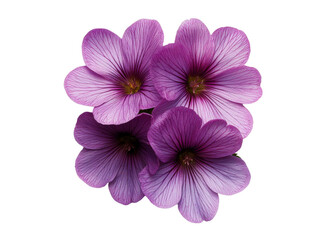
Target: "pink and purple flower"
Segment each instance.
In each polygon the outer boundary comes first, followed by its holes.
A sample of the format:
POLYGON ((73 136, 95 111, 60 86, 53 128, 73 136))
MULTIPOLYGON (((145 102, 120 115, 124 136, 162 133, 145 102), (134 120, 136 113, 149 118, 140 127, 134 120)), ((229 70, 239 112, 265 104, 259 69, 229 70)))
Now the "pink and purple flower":
POLYGON ((192 109, 206 122, 215 119, 222 119, 226 120, 228 124, 235 126, 239 129, 244 138, 250 133, 253 123, 252 116, 243 104, 255 102, 261 97, 262 91, 260 87, 261 77, 259 73, 255 68, 244 66, 249 57, 250 49, 249 42, 246 36, 242 31, 229 27, 219 28, 211 35, 205 25, 200 20, 194 19, 184 21, 178 30, 174 44, 170 44, 164 47, 153 57, 152 72, 155 86, 161 96, 165 99, 153 112, 156 117, 172 107, 181 106, 187 107, 192 109))
POLYGON ((65 80, 65 89, 70 98, 77 103, 94 107, 93 113, 94 117, 99 123, 106 124, 121 124, 127 122, 136 117, 141 109, 147 109, 155 107, 161 99, 154 87, 149 65, 153 54, 159 50, 162 46, 164 36, 160 24, 154 20, 139 20, 130 26, 125 32, 122 39, 112 32, 105 29, 95 29, 89 32, 85 37, 83 41, 82 50, 84 61, 86 66, 76 68, 68 74, 65 80))
POLYGON ((179 211, 186 219, 192 222, 199 222, 212 220, 218 210, 219 200, 218 194, 230 195, 240 192, 249 184, 250 178, 250 173, 244 161, 233 155, 242 146, 242 136, 238 129, 233 126, 229 125, 223 120, 211 120, 202 126, 202 120, 193 110, 183 107, 179 107, 169 110, 157 119, 151 127, 148 133, 148 137, 150 144, 159 158, 161 162, 159 169, 155 174, 151 173, 148 168, 144 168, 139 177, 141 184, 142 191, 154 205, 164 208, 168 208, 178 204, 179 211))
POLYGON ((148 142, 147 133, 151 124, 151 115, 144 113, 140 114, 132 120, 124 124, 118 125, 103 125, 95 121, 92 113, 86 112, 79 116, 75 129, 74 134, 76 141, 84 147, 76 159, 76 170, 79 177, 90 186, 98 188, 103 187, 108 183, 110 192, 113 198, 118 202, 126 205, 133 202, 138 202, 144 195, 141 190, 138 175, 145 166, 152 174, 157 170, 159 163, 155 154, 148 142))

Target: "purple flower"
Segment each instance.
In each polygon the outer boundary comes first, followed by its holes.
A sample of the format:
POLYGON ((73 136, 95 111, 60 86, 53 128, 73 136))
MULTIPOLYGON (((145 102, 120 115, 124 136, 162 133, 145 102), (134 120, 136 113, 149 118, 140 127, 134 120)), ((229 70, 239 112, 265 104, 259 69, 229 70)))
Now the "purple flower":
POLYGON ((255 102, 261 97, 262 91, 260 87, 261 77, 258 71, 254 68, 244 66, 248 59, 250 51, 249 43, 245 34, 241 31, 234 28, 228 27, 218 29, 211 35, 205 25, 200 20, 194 19, 183 22, 177 32, 175 43, 166 46, 153 57, 152 72, 153 78, 157 80, 153 83, 160 94, 165 99, 154 111, 154 115, 156 116, 173 107, 178 106, 184 106, 192 109, 206 122, 215 119, 223 119, 240 130, 243 137, 246 137, 251 131, 253 122, 252 117, 249 112, 242 104, 255 102))
POLYGON ((209 221, 214 217, 217 211, 219 202, 218 193, 228 195, 234 194, 240 192, 249 184, 250 178, 250 173, 245 163, 240 158, 231 155, 241 148, 242 141, 242 137, 238 129, 231 125, 227 125, 226 121, 220 119, 216 120, 211 120, 202 126, 202 120, 194 111, 183 107, 179 107, 169 110, 157 119, 150 129, 148 134, 148 138, 151 145, 161 162, 159 169, 155 174, 150 173, 146 167, 140 174, 140 179, 142 191, 154 205, 164 208, 168 208, 178 204, 179 211, 189 221, 194 222, 209 221))
POLYGON ((83 56, 86 66, 77 68, 68 74, 65 80, 65 89, 70 98, 77 103, 90 106, 94 106, 93 114, 95 119, 100 123, 105 124, 122 124, 132 119, 138 115, 140 109, 146 109, 155 107, 161 98, 155 89, 149 73, 149 67, 152 55, 163 45, 163 33, 161 27, 157 21, 151 20, 139 20, 130 26, 125 32, 122 39, 109 30, 103 29, 95 29, 89 32, 84 38, 82 48, 83 56))
POLYGON ((103 125, 96 122, 93 117, 92 113, 86 112, 79 116, 74 133, 76 141, 84 147, 76 159, 76 170, 79 177, 90 186, 99 188, 104 186, 109 182, 109 189, 112 196, 118 203, 127 204, 139 201, 144 195, 141 190, 138 175, 143 168, 147 166, 150 172, 154 173, 158 167, 158 160, 148 142, 147 137, 147 133, 151 123, 151 115, 143 113, 127 123, 120 125, 103 125))

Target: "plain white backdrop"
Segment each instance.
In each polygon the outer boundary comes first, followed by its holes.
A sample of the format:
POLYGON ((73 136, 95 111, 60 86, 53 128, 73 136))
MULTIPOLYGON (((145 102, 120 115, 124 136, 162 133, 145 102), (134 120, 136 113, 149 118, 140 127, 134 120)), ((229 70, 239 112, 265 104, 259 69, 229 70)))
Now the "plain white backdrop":
POLYGON ((319 106, 320 78, 319 70, 320 58, 320 21, 318 1, 204 1, 200 0, 188 1, 132 1, 0 1, 0 69, 1 75, 0 100, 1 104, 0 133, 1 142, 0 149, 0 239, 95 239, 251 239, 320 239, 319 227, 320 223, 320 126, 319 106), (243 30, 248 36, 251 46, 251 54, 247 65, 256 67, 262 75, 263 97, 257 102, 247 106, 253 115, 254 123, 253 131, 245 140, 239 154, 246 162, 252 174, 251 184, 242 192, 232 196, 220 196, 220 205, 217 215, 212 221, 199 224, 191 224, 181 216, 177 208, 161 209, 154 206, 145 198, 138 203, 124 206, 114 201, 110 195, 107 187, 99 189, 89 187, 77 177, 74 167, 74 161, 81 148, 73 139, 73 129, 79 114, 92 108, 78 105, 68 98, 63 87, 64 79, 69 71, 84 64, 81 52, 82 39, 88 31, 94 28, 107 28, 121 36, 126 28, 141 17, 159 20, 165 34, 165 44, 173 42, 176 31, 182 21, 189 18, 200 18, 212 32, 218 27, 231 26, 243 30))

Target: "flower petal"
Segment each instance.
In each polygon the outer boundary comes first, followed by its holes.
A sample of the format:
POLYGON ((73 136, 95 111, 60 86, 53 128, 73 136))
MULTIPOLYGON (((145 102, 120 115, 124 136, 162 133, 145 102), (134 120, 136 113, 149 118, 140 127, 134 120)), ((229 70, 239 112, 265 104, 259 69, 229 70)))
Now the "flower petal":
POLYGON ((162 99, 157 90, 155 89, 154 84, 152 79, 149 74, 148 77, 146 77, 141 87, 140 91, 136 93, 140 98, 140 105, 139 103, 140 109, 148 109, 156 107, 162 99))
POLYGON ((250 51, 250 45, 245 33, 237 29, 229 27, 218 28, 212 35, 212 38, 214 43, 215 51, 214 55, 213 70, 215 74, 217 74, 230 68, 239 66, 244 65, 247 61, 249 57, 250 51))
POLYGON ((249 134, 252 129, 253 124, 253 120, 251 115, 249 111, 241 104, 235 103, 220 97, 209 92, 202 98, 197 99, 193 104, 188 106, 192 109, 202 118, 205 123, 213 119, 221 119, 226 120, 228 124, 236 127, 241 133, 243 138, 249 135, 249 134))
POLYGON ((256 101, 260 98, 262 94, 262 90, 260 86, 261 80, 261 76, 258 71, 254 68, 245 66, 239 66, 241 67, 232 68, 225 71, 214 77, 210 83, 208 83, 214 93, 228 100, 239 103, 252 103, 256 101))
POLYGON ((78 175, 80 179, 81 179, 90 186, 98 188, 105 186, 109 182, 113 180, 117 174, 121 163, 117 160, 117 156, 116 149, 108 148, 101 149, 97 150, 93 150, 84 148, 77 157, 76 162, 75 168, 78 175))
POLYGON ((171 101, 166 101, 168 100, 163 99, 154 109, 152 112, 153 119, 155 120, 159 117, 165 112, 170 109, 176 107, 178 105, 179 101, 175 100, 171 101))
POLYGON ((86 112, 82 114, 78 118, 74 132, 75 139, 79 144, 88 149, 100 149, 105 147, 114 145, 114 139, 110 136, 113 131, 112 126, 108 126, 97 123, 95 120, 92 113, 86 112))
POLYGON ((156 120, 153 125, 152 124, 148 133, 148 137, 150 144, 154 150, 156 154, 162 162, 167 162, 171 160, 175 160, 176 154, 181 150, 195 146, 195 140, 198 132, 201 126, 202 122, 201 118, 193 111, 182 107, 174 108, 168 111, 156 120))
POLYGON ((132 72, 138 69, 143 72, 148 70, 147 67, 149 64, 154 53, 162 46, 164 38, 163 32, 161 27, 159 23, 155 20, 141 19, 130 26, 126 30, 123 36, 122 41, 122 47, 124 54, 126 57, 126 62, 125 67, 128 72, 132 72))
POLYGON ((198 146, 197 146, 196 150, 199 154, 201 158, 205 159, 210 158, 218 158, 227 156, 233 154, 241 148, 242 142, 242 138, 241 134, 238 129, 233 126, 229 125, 223 120, 218 119, 216 120, 212 120, 208 122, 201 128, 197 138, 197 142, 198 146))
POLYGON ((177 97, 185 92, 185 86, 189 72, 190 68, 192 65, 192 60, 186 50, 182 45, 178 44, 170 44, 163 47, 153 58, 151 69, 152 78, 154 79, 154 84, 160 95, 168 101, 176 99, 177 97))
POLYGON ((111 89, 111 83, 108 79, 104 78, 92 71, 86 67, 78 67, 69 73, 66 78, 64 83, 65 89, 68 95, 71 99, 77 103, 89 106, 97 106, 105 102, 106 97, 111 89))
POLYGON ((147 168, 143 169, 143 170, 139 175, 142 191, 153 204, 159 207, 168 208, 178 204, 181 198, 183 176, 178 166, 171 162, 167 163, 162 163, 158 171, 153 175, 150 174, 147 168))
POLYGON ((215 159, 207 159, 200 164, 197 169, 204 180, 211 190, 217 193, 228 195, 231 195, 239 192, 246 188, 250 181, 251 176, 249 171, 244 161, 238 157, 232 156, 227 156, 227 157, 215 159))
POLYGON ((110 31, 105 29, 93 29, 85 36, 83 41, 82 48, 83 57, 86 64, 91 70, 103 76, 108 76, 114 78, 118 78, 121 74, 123 67, 123 61, 124 63, 121 47, 121 39, 117 35, 110 31))
POLYGON ((116 177, 109 185, 109 189, 112 196, 116 201, 125 205, 129 204, 133 202, 137 202, 142 199, 144 195, 141 190, 138 175, 145 166, 143 159, 143 155, 142 157, 141 154, 130 156, 127 154, 116 160, 120 161, 120 169, 116 177))
POLYGON ((181 200, 178 205, 179 210, 183 217, 192 222, 197 223, 204 221, 212 220, 218 210, 219 200, 218 194, 214 192, 208 187, 204 181, 201 176, 197 175, 196 172, 190 172, 187 174, 185 174, 181 200))
POLYGON ((180 26, 177 32, 175 42, 176 43, 184 45, 188 50, 190 52, 190 56, 193 56, 194 59, 200 59, 205 55, 208 53, 208 47, 213 46, 213 43, 209 45, 208 46, 208 42, 211 42, 210 33, 208 29, 204 23, 197 19, 192 19, 188 20, 185 20, 180 26))
POLYGON ((115 94, 113 98, 110 98, 110 100, 99 106, 94 108, 93 113, 94 117, 99 123, 104 124, 120 124, 125 123, 131 120, 138 115, 139 109, 139 99, 135 94, 133 95, 123 97, 123 96, 115 94))

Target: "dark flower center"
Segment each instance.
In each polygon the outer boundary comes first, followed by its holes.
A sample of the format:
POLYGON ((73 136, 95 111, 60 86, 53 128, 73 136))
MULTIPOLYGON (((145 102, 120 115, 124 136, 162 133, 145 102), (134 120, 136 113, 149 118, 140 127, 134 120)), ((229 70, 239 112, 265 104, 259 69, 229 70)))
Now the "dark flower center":
POLYGON ((140 90, 142 83, 142 82, 139 78, 135 77, 129 77, 122 85, 124 88, 125 93, 129 95, 134 94, 140 90))
POLYGON ((188 150, 185 150, 181 151, 178 155, 178 161, 181 165, 185 166, 189 166, 194 164, 195 163, 196 155, 192 150, 186 149, 188 150))
POLYGON ((189 93, 196 95, 200 94, 205 88, 205 79, 201 77, 197 76, 188 76, 187 86, 186 88, 189 93))
POLYGON ((132 153, 136 151, 137 150, 139 146, 139 142, 137 138, 128 133, 121 133, 118 137, 119 144, 122 149, 126 152, 128 153, 132 153))

